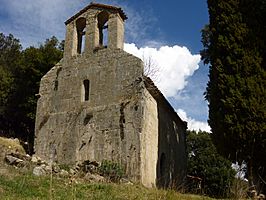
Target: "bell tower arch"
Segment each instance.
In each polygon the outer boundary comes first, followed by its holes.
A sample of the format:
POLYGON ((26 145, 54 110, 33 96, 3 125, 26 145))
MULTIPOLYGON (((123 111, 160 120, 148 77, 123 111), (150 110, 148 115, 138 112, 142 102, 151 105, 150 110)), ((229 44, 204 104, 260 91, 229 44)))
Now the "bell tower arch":
POLYGON ((124 43, 124 22, 127 18, 127 17, 121 8, 107 5, 103 4, 92 3, 70 18, 65 22, 66 28, 66 32, 64 54, 64 58, 70 58, 76 55, 86 53, 84 54, 89 54, 94 52, 99 49, 106 48, 117 49, 115 48, 123 49, 124 43))

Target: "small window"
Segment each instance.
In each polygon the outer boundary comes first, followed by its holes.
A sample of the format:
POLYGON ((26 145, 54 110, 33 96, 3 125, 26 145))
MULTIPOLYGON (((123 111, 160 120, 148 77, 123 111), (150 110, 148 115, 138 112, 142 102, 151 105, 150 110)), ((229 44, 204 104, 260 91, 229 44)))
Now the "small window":
POLYGON ((88 101, 89 100, 90 90, 90 81, 88 80, 84 80, 83 83, 83 101, 88 101))

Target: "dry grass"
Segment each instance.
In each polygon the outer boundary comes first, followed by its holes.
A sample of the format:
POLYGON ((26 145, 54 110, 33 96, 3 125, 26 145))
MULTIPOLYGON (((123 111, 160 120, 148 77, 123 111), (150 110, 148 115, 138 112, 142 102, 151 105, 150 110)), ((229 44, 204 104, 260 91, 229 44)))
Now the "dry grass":
POLYGON ((25 150, 24 149, 20 144, 18 139, 12 139, 8 138, 0 137, 0 144, 1 154, 6 153, 13 152, 17 152, 23 154, 25 154, 25 150))

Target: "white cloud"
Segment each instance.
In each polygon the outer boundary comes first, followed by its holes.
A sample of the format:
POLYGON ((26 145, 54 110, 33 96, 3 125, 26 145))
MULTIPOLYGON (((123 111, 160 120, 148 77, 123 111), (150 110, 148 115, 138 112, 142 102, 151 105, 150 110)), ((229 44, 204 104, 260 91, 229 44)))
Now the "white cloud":
POLYGON ((182 90, 186 86, 188 77, 193 75, 194 71, 198 69, 200 60, 200 55, 192 55, 190 51, 185 47, 181 47, 177 45, 171 46, 162 46, 159 48, 154 48, 148 47, 138 48, 135 44, 125 44, 124 50, 142 59, 151 58, 157 66, 159 70, 158 78, 159 80, 157 84, 158 87, 166 97, 174 97, 178 95, 177 93, 182 90))
POLYGON ((196 120, 189 117, 187 115, 185 111, 181 109, 177 109, 176 111, 178 115, 179 115, 182 120, 187 121, 188 125, 188 129, 191 130, 200 131, 200 130, 202 131, 211 132, 211 129, 207 122, 196 121, 196 120))
MULTIPOLYGON (((134 44, 124 44, 124 50, 140 58, 145 60, 151 58, 154 63, 156 64, 159 69, 158 80, 160 81, 154 80, 156 84, 161 91, 166 97, 182 98, 190 98, 182 96, 185 86, 186 86, 188 77, 192 76, 195 71, 199 68, 200 55, 192 55, 190 51, 185 47, 181 47, 177 45, 171 46, 162 46, 158 48, 147 47, 139 48, 134 44)), ((181 119, 188 122, 188 130, 194 130, 198 131, 200 130, 210 132, 210 128, 206 122, 197 121, 190 117, 188 117, 185 111, 181 109, 178 109, 177 112, 181 119)))

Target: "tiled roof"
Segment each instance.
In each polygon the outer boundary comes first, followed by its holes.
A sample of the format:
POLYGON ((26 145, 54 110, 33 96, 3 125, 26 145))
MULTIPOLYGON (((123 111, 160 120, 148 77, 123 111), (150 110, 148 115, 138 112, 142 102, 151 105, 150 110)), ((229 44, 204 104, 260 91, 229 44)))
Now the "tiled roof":
POLYGON ((187 126, 187 122, 183 121, 178 115, 174 109, 158 88, 150 78, 146 76, 144 76, 144 80, 145 86, 146 88, 157 102, 163 103, 170 112, 176 117, 183 122, 184 122, 184 125, 187 126))
POLYGON ((71 17, 66 21, 65 22, 66 25, 82 14, 88 10, 88 9, 93 8, 100 8, 112 11, 117 11, 120 15, 123 20, 126 20, 127 18, 126 14, 124 12, 120 7, 110 6, 110 5, 94 3, 93 2, 91 3, 87 6, 78 12, 78 13, 71 17))

